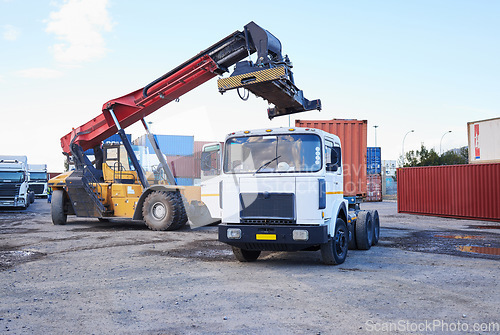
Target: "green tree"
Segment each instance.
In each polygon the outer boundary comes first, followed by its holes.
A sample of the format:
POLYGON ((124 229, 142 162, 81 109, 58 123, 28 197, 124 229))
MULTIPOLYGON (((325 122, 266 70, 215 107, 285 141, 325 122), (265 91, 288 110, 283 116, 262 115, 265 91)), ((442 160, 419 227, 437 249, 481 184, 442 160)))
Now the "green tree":
POLYGON ((468 164, 468 147, 463 147, 458 150, 458 153, 453 150, 448 151, 440 155, 433 149, 429 150, 422 144, 420 149, 416 151, 412 150, 406 153, 404 158, 403 165, 404 167, 425 166, 451 165, 462 164, 468 164))

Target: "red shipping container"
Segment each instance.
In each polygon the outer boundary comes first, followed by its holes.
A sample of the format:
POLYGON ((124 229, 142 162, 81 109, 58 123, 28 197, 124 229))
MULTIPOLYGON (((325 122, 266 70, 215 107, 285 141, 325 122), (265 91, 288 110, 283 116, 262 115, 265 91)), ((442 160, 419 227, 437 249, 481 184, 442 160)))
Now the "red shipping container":
POLYGON ((337 135, 341 139, 344 179, 344 196, 366 196, 367 188, 367 169, 366 164, 367 142, 367 120, 343 119, 334 119, 330 120, 296 120, 295 127, 315 128, 320 129, 329 133, 337 135))
MULTIPOLYGON (((196 178, 195 173, 196 164, 195 161, 194 156, 166 156, 167 162, 174 176, 174 177, 189 178, 196 178)), ((198 165, 198 171, 199 169, 199 163, 198 165)))
POLYGON ((367 177, 367 194, 365 200, 365 201, 370 202, 377 202, 382 201, 382 178, 380 174, 368 174, 367 177))
POLYGON ((494 164, 478 164, 424 167, 399 168, 397 174, 398 204, 398 212, 470 219, 500 221, 500 163, 494 164))

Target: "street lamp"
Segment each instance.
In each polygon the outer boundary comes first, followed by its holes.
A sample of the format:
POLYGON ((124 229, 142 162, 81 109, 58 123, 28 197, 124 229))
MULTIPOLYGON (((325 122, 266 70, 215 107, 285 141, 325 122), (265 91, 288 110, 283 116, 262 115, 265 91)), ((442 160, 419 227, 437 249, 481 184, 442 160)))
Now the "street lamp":
POLYGON ((377 125, 372 126, 375 128, 375 147, 377 147, 377 129, 379 126, 377 125))
POLYGON ((441 144, 442 146, 442 141, 445 135, 452 132, 451 130, 446 132, 442 135, 440 142, 440 155, 441 153, 442 155, 442 150, 441 148, 442 148, 441 144))
POLYGON ((402 156, 403 162, 402 162, 404 166, 404 159, 405 161, 404 152, 404 144, 406 136, 410 133, 413 133, 414 131, 415 130, 411 130, 409 131, 405 134, 405 135, 403 139, 402 146, 402 156))

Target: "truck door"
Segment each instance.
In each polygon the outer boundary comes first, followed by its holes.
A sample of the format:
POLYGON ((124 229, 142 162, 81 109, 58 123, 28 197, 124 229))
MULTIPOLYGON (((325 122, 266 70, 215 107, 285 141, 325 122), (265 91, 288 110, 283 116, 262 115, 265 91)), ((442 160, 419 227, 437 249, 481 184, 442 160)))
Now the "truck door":
POLYGON ((326 213, 324 214, 330 213, 329 206, 334 203, 335 199, 343 197, 343 175, 341 159, 341 150, 340 143, 337 143, 330 139, 325 139, 325 156, 326 172, 325 176, 326 182, 327 206, 326 213))
POLYGON ((213 219, 220 219, 222 216, 219 200, 219 190, 221 178, 221 147, 220 143, 215 143, 209 144, 203 146, 201 157, 201 199, 205 204, 209 210, 210 214, 213 219))

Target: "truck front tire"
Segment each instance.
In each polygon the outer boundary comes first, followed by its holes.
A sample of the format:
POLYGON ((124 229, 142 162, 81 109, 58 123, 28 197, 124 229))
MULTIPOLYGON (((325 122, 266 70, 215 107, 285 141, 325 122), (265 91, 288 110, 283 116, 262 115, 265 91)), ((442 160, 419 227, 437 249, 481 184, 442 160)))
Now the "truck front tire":
POLYGON ((243 262, 252 262, 257 260, 261 253, 261 251, 257 250, 248 250, 239 248, 232 246, 233 253, 238 261, 243 262))
POLYGON ((52 196, 51 207, 51 211, 52 221, 54 225, 65 225, 67 221, 67 215, 64 210, 65 206, 65 195, 63 190, 54 190, 52 196))
POLYGON ((326 243, 321 245, 320 249, 321 249, 322 260, 324 264, 330 265, 334 265, 341 264, 345 261, 347 255, 349 239, 349 232, 345 223, 341 218, 336 218, 335 233, 333 237, 326 243))

